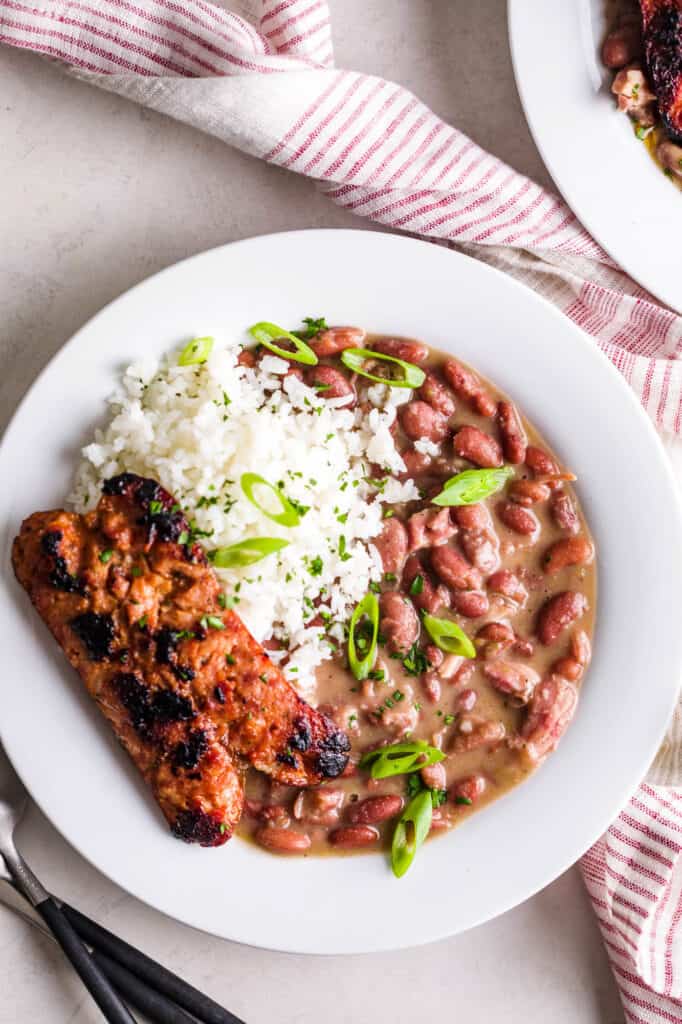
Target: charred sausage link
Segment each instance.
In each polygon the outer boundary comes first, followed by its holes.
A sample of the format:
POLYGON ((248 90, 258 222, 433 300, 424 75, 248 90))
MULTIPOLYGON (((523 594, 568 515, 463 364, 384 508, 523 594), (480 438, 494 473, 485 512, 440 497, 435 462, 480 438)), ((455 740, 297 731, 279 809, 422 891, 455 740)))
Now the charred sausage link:
POLYGON ((175 835, 203 845, 220 845, 230 837, 241 815, 243 800, 241 777, 247 764, 288 785, 303 786, 341 775, 348 760, 349 740, 331 721, 302 701, 233 611, 220 609, 220 586, 199 545, 188 545, 189 526, 173 497, 155 482, 129 473, 108 480, 96 510, 85 516, 60 511, 33 514, 23 524, 13 548, 13 568, 29 596, 151 788, 175 835))

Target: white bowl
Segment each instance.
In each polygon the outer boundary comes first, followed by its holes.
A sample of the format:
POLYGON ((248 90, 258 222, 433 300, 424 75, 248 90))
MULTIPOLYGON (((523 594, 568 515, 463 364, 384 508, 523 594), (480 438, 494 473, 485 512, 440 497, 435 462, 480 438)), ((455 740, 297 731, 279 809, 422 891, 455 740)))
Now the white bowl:
POLYGON ((578 219, 611 256, 636 281, 664 303, 682 313, 682 285, 680 275, 679 240, 682 235, 682 195, 651 158, 645 146, 635 138, 631 120, 618 111, 610 89, 614 74, 603 66, 600 55, 601 44, 609 28, 613 4, 605 0, 508 0, 509 34, 516 81, 530 130, 551 176, 578 219))
POLYGON ((657 437, 631 391, 591 341, 547 303, 499 272, 440 247, 388 234, 342 231, 309 231, 263 237, 230 245, 194 257, 151 278, 108 306, 72 339, 39 377, 14 417, 0 451, 2 548, 2 742, 33 797, 62 834, 101 871, 139 898, 182 921, 230 939, 278 950, 323 953, 358 952, 413 945, 463 931, 520 903, 574 862, 610 823, 642 777, 655 752, 674 704, 682 661, 679 584, 682 573, 681 518, 677 492, 657 437), (236 332, 262 318, 290 325, 309 315, 415 336, 462 357, 510 393, 579 478, 578 489, 599 549, 599 591, 595 653, 574 722, 557 751, 529 781, 459 828, 423 847, 406 877, 396 881, 382 855, 281 860, 238 839, 215 851, 188 846, 172 838, 141 781, 11 575, 10 544, 25 514, 64 502, 80 444, 88 438, 122 367, 146 351, 159 353, 197 334, 236 332))

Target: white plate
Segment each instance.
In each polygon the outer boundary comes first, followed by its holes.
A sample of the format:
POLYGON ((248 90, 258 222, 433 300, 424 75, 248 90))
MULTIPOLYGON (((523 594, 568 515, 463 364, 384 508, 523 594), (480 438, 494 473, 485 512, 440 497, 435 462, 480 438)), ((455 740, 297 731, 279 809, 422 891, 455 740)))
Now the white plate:
POLYGON ((603 67, 598 53, 607 29, 607 0, 508 0, 510 41, 517 85, 533 137, 553 179, 576 216, 620 266, 661 301, 682 313, 682 280, 680 274, 679 240, 682 236, 682 195, 654 163, 643 144, 635 138, 630 120, 617 110, 610 86, 614 74, 603 67))
POLYGON ((657 437, 626 384, 592 343, 560 313, 506 276, 438 246, 386 234, 344 231, 311 231, 258 238, 207 252, 160 273, 111 304, 78 333, 42 373, 15 416, 0 452, 2 552, 2 739, 14 765, 43 811, 84 856, 126 890, 172 916, 225 938, 279 950, 324 953, 369 951, 418 944, 464 930, 521 902, 574 862, 608 825, 646 771, 671 712, 682 662, 679 585, 682 574, 681 523, 677 494, 657 437), (238 839, 215 851, 185 845, 171 837, 143 784, 10 574, 10 542, 25 514, 63 502, 81 443, 88 438, 122 367, 145 351, 161 352, 199 333, 237 332, 260 318, 293 325, 303 316, 323 314, 332 322, 360 323, 379 331, 414 335, 468 360, 515 397, 565 461, 580 473, 580 493, 598 544, 600 590, 595 654, 576 719, 557 752, 533 778, 458 830, 426 845, 403 880, 393 878, 383 855, 280 860, 238 839))

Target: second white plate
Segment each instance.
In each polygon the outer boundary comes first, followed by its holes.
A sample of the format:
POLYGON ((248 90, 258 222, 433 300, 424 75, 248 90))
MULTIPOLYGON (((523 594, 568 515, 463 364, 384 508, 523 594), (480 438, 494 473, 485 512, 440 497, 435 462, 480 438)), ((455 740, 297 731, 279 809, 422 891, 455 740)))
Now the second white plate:
POLYGON ((630 120, 618 112, 610 88, 613 75, 602 66, 599 51, 607 29, 607 0, 508 0, 510 42, 517 85, 533 137, 553 179, 576 216, 618 264, 662 302, 682 313, 682 277, 680 273, 679 240, 682 236, 682 193, 667 179, 649 155, 644 145, 635 138, 630 120))

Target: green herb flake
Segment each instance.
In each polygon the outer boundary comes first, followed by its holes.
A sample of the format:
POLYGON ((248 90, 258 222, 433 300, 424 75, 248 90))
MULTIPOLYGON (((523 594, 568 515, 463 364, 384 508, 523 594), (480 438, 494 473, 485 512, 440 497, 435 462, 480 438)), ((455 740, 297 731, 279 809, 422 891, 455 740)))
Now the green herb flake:
POLYGON ((142 568, 138 566, 133 566, 131 570, 131 575, 136 578, 142 576, 143 572, 142 568))
POLYGON ((204 615, 200 620, 200 624, 204 630, 209 628, 217 630, 224 630, 225 626, 223 622, 219 617, 212 615, 204 615))
POLYGON ((454 800, 454 804, 470 806, 474 803, 470 798, 462 796, 456 796, 454 800))
POLYGON ((316 577, 322 574, 324 564, 322 558, 318 555, 313 559, 308 562, 308 570, 311 575, 316 577))
POLYGON ((147 625, 148 619, 148 617, 145 613, 138 621, 138 626, 140 629, 144 629, 147 625))
POLYGON ((232 654, 228 653, 225 656, 225 660, 227 664, 232 665, 236 665, 236 660, 235 658, 232 654))
POLYGON ((444 718, 444 723, 445 725, 449 725, 453 723, 456 717, 452 714, 447 714, 444 718))
POLYGON ((424 584, 424 579, 422 575, 418 574, 414 579, 409 587, 409 591, 410 595, 416 596, 421 594, 423 590, 424 584))
POLYGON ((111 559, 113 557, 114 551, 113 549, 108 549, 103 551, 99 555, 99 561, 103 564, 107 564, 111 559))

